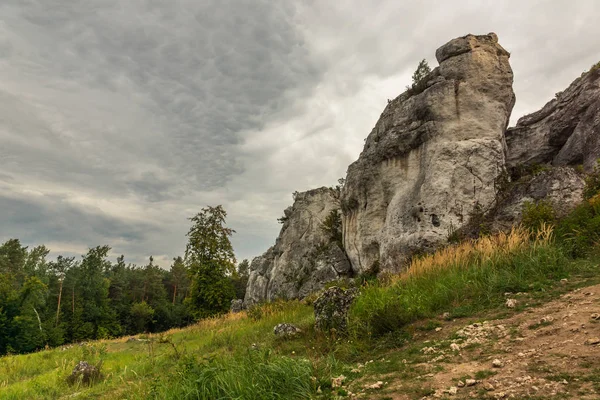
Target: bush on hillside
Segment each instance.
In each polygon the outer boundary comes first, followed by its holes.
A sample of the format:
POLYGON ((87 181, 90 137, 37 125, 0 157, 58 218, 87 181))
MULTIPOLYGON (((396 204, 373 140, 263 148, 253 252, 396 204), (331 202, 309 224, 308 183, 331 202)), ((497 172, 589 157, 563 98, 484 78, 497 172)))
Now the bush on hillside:
POLYGON ((523 206, 522 223, 525 227, 537 233, 543 226, 555 224, 556 218, 555 212, 549 201, 541 200, 535 203, 526 201, 523 206))

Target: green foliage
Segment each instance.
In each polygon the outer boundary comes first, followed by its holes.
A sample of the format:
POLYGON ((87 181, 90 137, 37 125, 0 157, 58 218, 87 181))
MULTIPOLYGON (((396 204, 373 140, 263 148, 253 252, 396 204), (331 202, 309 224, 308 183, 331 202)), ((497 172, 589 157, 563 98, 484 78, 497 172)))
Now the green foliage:
POLYGON ((586 184, 584 190, 584 199, 589 199, 593 197, 600 192, 600 160, 598 160, 596 165, 594 169, 590 174, 586 176, 585 182, 586 184))
POLYGON ((231 280, 235 290, 235 297, 238 299, 244 299, 247 285, 249 277, 249 269, 250 265, 249 260, 245 259, 238 264, 236 273, 231 276, 231 280))
POLYGON ((322 230, 326 233, 329 238, 330 242, 338 244, 343 249, 342 228, 342 220, 340 210, 335 209, 330 211, 330 212, 320 226, 322 230))
POLYGON ((414 95, 420 93, 426 89, 427 80, 425 79, 427 75, 431 73, 431 69, 425 59, 422 59, 419 63, 415 71, 412 76, 412 85, 407 88, 410 94, 414 95))
POLYGON ((178 385, 174 388, 169 385, 157 388, 155 393, 158 398, 196 399, 246 399, 250 400, 289 399, 313 399, 314 389, 311 379, 312 375, 312 365, 307 361, 301 361, 286 357, 272 355, 270 351, 250 351, 245 354, 231 357, 210 358, 202 361, 198 361, 190 357, 185 358, 178 366, 177 373, 180 378, 178 385))
POLYGON ((593 251, 594 247, 600 244, 600 194, 584 202, 575 208, 575 210, 557 224, 556 231, 557 239, 572 257, 582 257, 593 251))
POLYGON ((217 263, 209 263, 207 262, 202 264, 198 263, 191 263, 189 268, 193 271, 193 275, 190 296, 187 300, 191 308, 193 313, 197 319, 206 318, 227 312, 231 306, 231 301, 235 296, 235 290, 233 285, 229 278, 224 274, 217 263))
POLYGON ((205 318, 225 312, 229 309, 230 303, 235 296, 235 289, 227 275, 235 273, 235 257, 229 237, 235 232, 225 226, 226 211, 220 205, 215 207, 206 207, 194 217, 189 219, 194 223, 187 235, 189 239, 186 247, 185 262, 191 276, 191 290, 188 302, 196 318, 205 318))
POLYGON ((469 307, 471 314, 474 310, 501 304, 504 292, 526 292, 536 288, 542 288, 569 275, 574 268, 560 248, 552 245, 526 248, 509 256, 492 257, 465 265, 452 265, 442 270, 436 270, 404 279, 390 285, 370 285, 364 288, 352 307, 350 314, 350 329, 357 338, 380 337, 388 333, 401 330, 408 324, 419 319, 432 317, 444 311, 465 313, 464 309, 469 307))
POLYGON ((130 313, 134 326, 135 332, 146 332, 148 329, 154 315, 154 309, 144 301, 133 304, 131 308, 130 313))
POLYGON ((534 203, 528 201, 523 204, 522 222, 525 227, 535 232, 539 231, 544 225, 554 225, 556 218, 555 212, 551 204, 548 201, 542 200, 534 203))
POLYGON ((600 61, 590 67, 590 72, 600 69, 600 61))

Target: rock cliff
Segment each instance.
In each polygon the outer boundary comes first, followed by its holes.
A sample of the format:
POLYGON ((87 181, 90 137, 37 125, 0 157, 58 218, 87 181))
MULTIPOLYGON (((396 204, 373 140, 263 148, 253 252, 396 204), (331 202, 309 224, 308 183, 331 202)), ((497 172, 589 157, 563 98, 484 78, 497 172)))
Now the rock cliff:
POLYGON ((349 166, 345 186, 342 192, 343 232, 344 247, 355 271, 360 273, 382 269, 395 271, 413 252, 427 250, 446 240, 450 231, 463 225, 477 206, 486 207, 495 200, 495 178, 503 172, 505 163, 504 135, 515 99, 512 88, 513 76, 508 60, 510 54, 498 44, 497 35, 491 34, 479 36, 469 35, 452 40, 437 50, 436 55, 439 65, 418 85, 390 102, 368 137, 358 160, 349 166))
POLYGON ((245 299, 246 305, 281 298, 302 298, 311 293, 322 288, 325 283, 350 275, 352 271, 350 264, 341 246, 341 238, 337 238, 335 230, 341 228, 331 216, 339 212, 339 190, 324 187, 296 194, 294 204, 284 211, 284 222, 275 244, 264 254, 254 259, 250 267, 250 274, 245 299), (325 228, 323 223, 327 221, 330 229, 325 228))
POLYGON ((567 89, 560 93, 540 110, 520 118, 516 126, 506 131, 506 138, 508 150, 507 167, 511 169, 530 166, 536 164, 550 163, 554 165, 569 165, 582 164, 588 172, 592 170, 600 156, 600 64, 575 80, 567 89))

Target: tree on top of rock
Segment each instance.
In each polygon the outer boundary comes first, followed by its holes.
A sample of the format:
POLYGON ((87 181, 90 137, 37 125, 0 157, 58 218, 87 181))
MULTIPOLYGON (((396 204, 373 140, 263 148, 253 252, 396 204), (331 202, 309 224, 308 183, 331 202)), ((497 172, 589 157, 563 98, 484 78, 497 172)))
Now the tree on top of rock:
POLYGON ((425 59, 424 59, 420 61, 416 70, 413 74, 412 77, 412 87, 415 88, 419 83, 424 78, 431 72, 431 69, 425 59))

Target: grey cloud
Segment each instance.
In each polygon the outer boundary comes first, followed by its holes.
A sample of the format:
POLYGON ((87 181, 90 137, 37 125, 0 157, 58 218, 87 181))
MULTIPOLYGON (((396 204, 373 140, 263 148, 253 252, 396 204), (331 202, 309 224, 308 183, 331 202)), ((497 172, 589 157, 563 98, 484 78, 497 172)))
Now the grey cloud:
POLYGON ((29 244, 39 244, 54 242, 72 243, 83 247, 115 243, 116 241, 131 242, 137 242, 144 241, 148 232, 155 228, 152 224, 119 220, 106 215, 97 209, 86 208, 72 204, 66 198, 46 196, 18 197, 9 197, 0 195, 0 226, 12 228, 10 232, 3 230, 0 235, 2 241, 12 237, 16 237, 29 244))
POLYGON ((435 65, 434 50, 453 37, 471 33, 497 32, 503 45, 511 52, 517 98, 513 119, 538 108, 594 62, 600 45, 600 31, 594 19, 600 11, 600 3, 594 0, 568 1, 456 1, 426 0, 418 3, 390 0, 373 2, 314 0, 293 3, 262 0, 136 0, 3 0, 0 4, 0 182, 3 191, 0 206, 11 207, 11 218, 1 223, 0 236, 19 236, 35 241, 96 244, 105 241, 137 263, 151 254, 167 260, 183 251, 189 217, 206 205, 223 204, 229 212, 229 224, 238 231, 233 240, 239 259, 259 254, 272 244, 280 227, 275 220, 291 201, 291 191, 334 184, 357 155, 387 101, 402 91, 419 60, 425 58, 435 65), (77 219, 87 222, 81 231, 70 231, 63 221, 77 219), (23 198, 29 190, 37 193, 35 198, 23 198))

